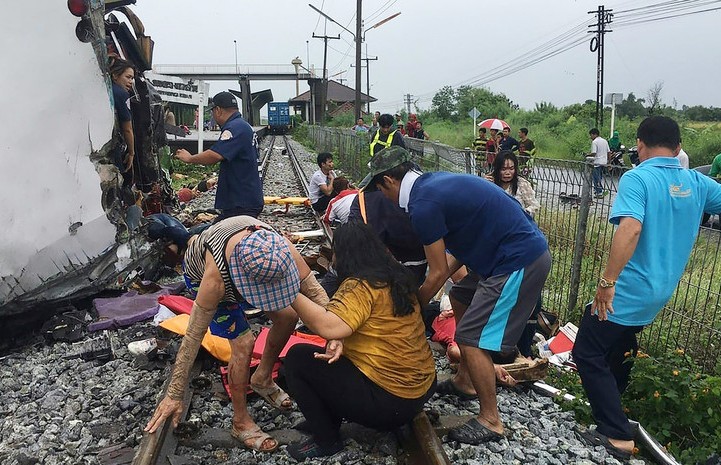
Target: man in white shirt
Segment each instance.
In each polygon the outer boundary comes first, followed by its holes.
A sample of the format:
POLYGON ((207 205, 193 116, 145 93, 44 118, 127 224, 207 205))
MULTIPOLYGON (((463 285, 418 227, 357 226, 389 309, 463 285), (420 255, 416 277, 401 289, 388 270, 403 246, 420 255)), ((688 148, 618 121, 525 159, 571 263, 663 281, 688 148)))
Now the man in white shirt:
POLYGON ((596 198, 602 198, 606 193, 603 188, 602 183, 605 167, 608 163, 608 156, 610 149, 607 141, 601 137, 598 128, 593 128, 588 132, 592 141, 591 150, 591 154, 594 158, 593 165, 594 165, 592 174, 593 182, 594 194, 596 198))
POLYGON ((315 172, 310 179, 309 188, 309 196, 313 209, 317 212, 324 213, 330 201, 334 196, 333 189, 333 182, 335 178, 335 173, 333 170, 333 158, 331 153, 323 152, 318 154, 317 159, 317 163, 320 169, 315 172))
POLYGON ((679 162, 683 168, 689 169, 689 158, 686 152, 684 151, 680 141, 679 146, 679 151, 677 155, 675 156, 679 161, 679 162))

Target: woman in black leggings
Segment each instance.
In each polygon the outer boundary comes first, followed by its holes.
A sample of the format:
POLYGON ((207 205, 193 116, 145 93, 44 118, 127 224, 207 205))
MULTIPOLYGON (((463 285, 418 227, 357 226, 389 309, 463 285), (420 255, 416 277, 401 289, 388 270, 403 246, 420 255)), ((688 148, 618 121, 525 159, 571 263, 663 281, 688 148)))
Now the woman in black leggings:
POLYGON ((359 222, 351 222, 336 230, 334 236, 335 267, 342 284, 325 309, 300 294, 292 305, 307 327, 328 340, 325 353, 317 353, 318 347, 302 344, 294 346, 288 353, 285 362, 287 385, 306 420, 301 428, 311 433, 313 437, 287 447, 291 456, 301 461, 306 458, 331 455, 344 448, 338 432, 343 419, 381 430, 391 430, 409 422, 420 410, 435 389, 435 371, 433 357, 425 337, 425 329, 416 295, 417 285, 413 274, 396 261, 369 227, 359 222))

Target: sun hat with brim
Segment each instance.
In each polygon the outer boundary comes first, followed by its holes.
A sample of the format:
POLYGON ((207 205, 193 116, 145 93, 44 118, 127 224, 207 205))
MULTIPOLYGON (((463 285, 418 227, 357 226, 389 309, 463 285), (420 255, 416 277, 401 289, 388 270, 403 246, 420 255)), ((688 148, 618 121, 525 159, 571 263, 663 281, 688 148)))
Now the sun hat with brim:
POLYGON ((366 191, 376 190, 375 185, 371 185, 372 179, 377 175, 400 165, 411 160, 411 156, 407 150, 399 146, 391 146, 383 149, 376 153, 370 160, 368 164, 370 171, 368 175, 360 182, 359 189, 363 189, 366 191))
POLYGON ((229 261, 229 270, 232 281, 243 298, 256 308, 271 312, 280 310, 290 305, 296 298, 300 290, 300 283, 299 272, 286 241, 277 233, 261 229, 243 238, 234 248, 229 261))

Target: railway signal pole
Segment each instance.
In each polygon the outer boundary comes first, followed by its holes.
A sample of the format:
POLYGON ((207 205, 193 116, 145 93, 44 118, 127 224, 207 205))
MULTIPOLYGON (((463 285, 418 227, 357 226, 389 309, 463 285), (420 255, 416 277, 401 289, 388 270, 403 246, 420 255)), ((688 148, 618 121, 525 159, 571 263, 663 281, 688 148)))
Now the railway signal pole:
MULTIPOLYGON (((597 34, 590 40, 590 52, 597 52, 597 74, 596 97, 595 123, 597 128, 603 125, 603 102, 604 60, 604 34, 613 30, 606 29, 606 25, 611 23, 613 16, 612 9, 605 9, 604 5, 599 5, 597 11, 589 11, 588 13, 597 15, 597 22, 595 25, 596 29, 587 32, 597 34)), ((594 27, 593 24, 588 27, 594 27)))

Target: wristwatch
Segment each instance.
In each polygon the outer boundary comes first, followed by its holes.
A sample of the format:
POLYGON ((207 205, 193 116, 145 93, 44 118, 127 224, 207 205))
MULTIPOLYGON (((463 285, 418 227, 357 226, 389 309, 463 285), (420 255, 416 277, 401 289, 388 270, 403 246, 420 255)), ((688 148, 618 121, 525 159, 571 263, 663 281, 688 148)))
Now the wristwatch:
POLYGON ((599 287, 603 288, 607 288, 614 287, 616 283, 616 281, 609 280, 602 276, 601 275, 599 282, 599 287))

